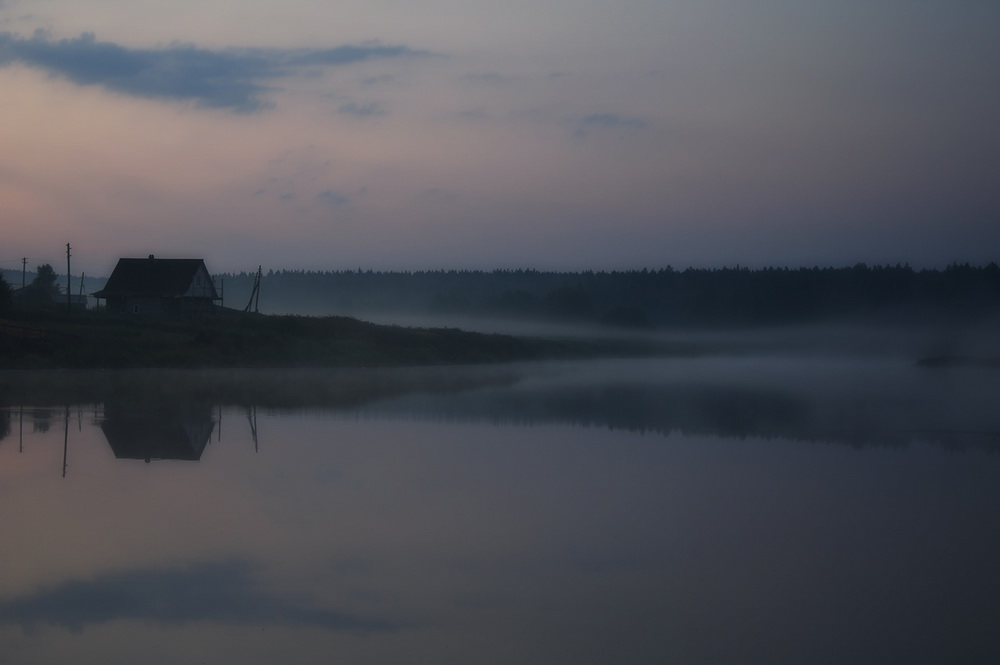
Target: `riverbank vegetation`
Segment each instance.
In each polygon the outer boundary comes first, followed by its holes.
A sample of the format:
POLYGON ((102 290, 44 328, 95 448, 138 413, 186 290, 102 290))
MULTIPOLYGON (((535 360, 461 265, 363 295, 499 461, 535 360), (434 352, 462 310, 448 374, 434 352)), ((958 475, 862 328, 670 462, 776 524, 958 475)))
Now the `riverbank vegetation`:
POLYGON ((183 367, 188 368, 227 367, 329 367, 400 366, 483 363, 606 355, 635 355, 651 351, 642 344, 604 341, 552 340, 467 332, 451 328, 410 328, 370 323, 347 317, 272 316, 229 311, 195 318, 174 319, 108 315, 102 312, 20 312, 0 321, 0 369, 183 367))

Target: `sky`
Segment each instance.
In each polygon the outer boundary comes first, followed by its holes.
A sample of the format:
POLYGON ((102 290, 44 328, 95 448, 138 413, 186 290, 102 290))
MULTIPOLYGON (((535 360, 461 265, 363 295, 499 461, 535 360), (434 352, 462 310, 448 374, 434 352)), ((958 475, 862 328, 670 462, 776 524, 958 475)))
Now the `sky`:
POLYGON ((531 268, 561 270, 908 263, 917 268, 997 261, 1000 231, 1000 4, 992 0, 849 0, 793 3, 786 0, 506 0, 172 0, 0 0, 0 268, 65 264, 66 243, 71 243, 74 271, 107 276, 120 256, 204 257, 212 273, 263 269, 386 270, 531 268))

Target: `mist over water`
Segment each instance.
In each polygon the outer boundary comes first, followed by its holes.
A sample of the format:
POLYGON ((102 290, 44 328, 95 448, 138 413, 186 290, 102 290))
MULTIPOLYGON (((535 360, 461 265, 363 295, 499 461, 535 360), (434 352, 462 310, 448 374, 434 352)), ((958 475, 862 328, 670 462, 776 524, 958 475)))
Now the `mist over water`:
POLYGON ((891 358, 914 361, 930 358, 1000 359, 1000 319, 969 322, 941 319, 917 324, 840 322, 779 326, 692 328, 676 328, 652 330, 632 330, 607 326, 531 321, 503 318, 371 312, 357 314, 358 318, 378 324, 422 328, 456 328, 475 332, 559 339, 619 340, 657 344, 691 355, 768 356, 799 356, 849 358, 891 358))
MULTIPOLYGON (((869 440, 875 445, 920 440, 941 442, 979 439, 979 447, 996 445, 1000 427, 994 399, 1000 389, 1000 373, 988 366, 927 367, 893 355, 830 353, 811 346, 790 354, 740 352, 729 355, 518 363, 500 365, 382 369, 258 369, 19 372, 6 374, 0 382, 0 395, 8 420, 16 407, 49 409, 88 404, 98 423, 173 414, 180 419, 229 407, 297 412, 316 411, 364 417, 542 425, 553 423, 659 433, 694 432, 723 437, 759 437, 855 444, 869 440)), ((2 436, 13 433, 8 421, 2 436)))
POLYGON ((777 663, 992 662, 1000 652, 996 606, 1000 473, 1000 371, 978 366, 919 367, 907 353, 829 351, 809 350, 656 358, 369 370, 243 370, 5 373, 0 378, 0 514, 7 531, 0 547, 0 650, 22 662, 291 662, 579 663, 632 662, 777 663))

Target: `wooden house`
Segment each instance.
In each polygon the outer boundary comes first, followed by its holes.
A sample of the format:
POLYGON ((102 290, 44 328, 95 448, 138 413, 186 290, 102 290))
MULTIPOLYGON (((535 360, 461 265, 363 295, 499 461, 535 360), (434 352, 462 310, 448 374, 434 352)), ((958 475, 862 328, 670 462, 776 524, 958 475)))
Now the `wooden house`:
POLYGON ((214 302, 220 299, 212 279, 202 259, 158 259, 150 255, 147 259, 125 258, 120 259, 104 288, 93 294, 96 298, 105 300, 107 312, 116 313, 166 316, 210 312, 214 310, 214 302))

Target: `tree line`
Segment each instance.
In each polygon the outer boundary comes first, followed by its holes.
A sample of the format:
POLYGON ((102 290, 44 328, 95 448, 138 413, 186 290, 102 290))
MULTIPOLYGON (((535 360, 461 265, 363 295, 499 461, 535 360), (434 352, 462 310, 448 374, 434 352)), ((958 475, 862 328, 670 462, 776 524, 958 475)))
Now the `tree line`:
MULTIPOLYGON (((843 320, 894 322, 940 320, 975 321, 1000 315, 1000 268, 995 262, 984 266, 955 264, 943 269, 916 270, 907 265, 855 265, 851 267, 675 269, 612 271, 550 272, 526 269, 483 271, 467 270, 401 271, 345 270, 335 271, 271 270, 263 277, 261 303, 264 312, 320 315, 390 313, 453 316, 487 316, 539 321, 598 324, 639 329, 694 326, 765 326, 843 320)), ((56 272, 48 264, 39 266, 33 280, 15 295, 8 282, 0 274, 0 317, 18 309, 41 309, 58 305, 60 293, 56 272)), ((254 273, 216 274, 216 287, 224 289, 226 306, 242 309, 252 289, 254 273)))
MULTIPOLYGON (((394 271, 351 270, 335 271, 270 270, 264 276, 261 287, 261 309, 268 312, 323 315, 332 314, 400 313, 498 317, 644 328, 699 326, 766 326, 839 320, 910 322, 939 319, 975 321, 1000 314, 1000 267, 992 263, 981 267, 957 263, 946 268, 916 270, 907 265, 751 269, 743 267, 713 269, 550 272, 532 270, 394 271)), ((227 306, 241 308, 251 292, 254 274, 217 274, 216 286, 224 285, 227 306)))
POLYGON ((48 309, 57 306, 61 290, 57 283, 59 278, 50 263, 38 266, 32 281, 16 292, 17 297, 15 299, 15 291, 0 272, 0 316, 6 316, 16 308, 31 310, 48 309))

